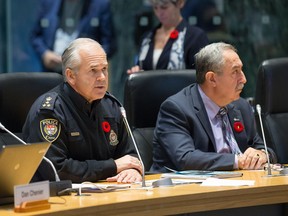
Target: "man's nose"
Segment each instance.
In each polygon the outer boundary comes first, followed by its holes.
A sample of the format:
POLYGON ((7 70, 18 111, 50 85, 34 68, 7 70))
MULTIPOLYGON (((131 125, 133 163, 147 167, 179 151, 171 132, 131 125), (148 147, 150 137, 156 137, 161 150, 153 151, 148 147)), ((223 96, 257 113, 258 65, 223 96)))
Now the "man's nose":
POLYGON ((97 77, 97 81, 102 81, 106 79, 106 77, 104 73, 105 72, 101 72, 99 76, 97 77))
POLYGON ((241 76, 242 74, 241 79, 244 84, 248 81, 247 80, 246 77, 243 71, 242 70, 241 76))

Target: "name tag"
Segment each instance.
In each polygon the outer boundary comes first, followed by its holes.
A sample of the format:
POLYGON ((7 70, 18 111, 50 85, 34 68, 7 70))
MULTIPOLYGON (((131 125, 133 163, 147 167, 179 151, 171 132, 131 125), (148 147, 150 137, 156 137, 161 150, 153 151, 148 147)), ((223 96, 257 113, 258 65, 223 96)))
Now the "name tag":
POLYGON ((71 136, 73 137, 78 136, 80 136, 80 133, 78 132, 71 132, 71 136))
POLYGON ((48 200, 50 196, 49 183, 49 181, 40 181, 42 182, 29 183, 31 184, 23 185, 18 185, 14 186, 14 206, 15 208, 20 205, 24 202, 34 201, 43 200, 48 200))

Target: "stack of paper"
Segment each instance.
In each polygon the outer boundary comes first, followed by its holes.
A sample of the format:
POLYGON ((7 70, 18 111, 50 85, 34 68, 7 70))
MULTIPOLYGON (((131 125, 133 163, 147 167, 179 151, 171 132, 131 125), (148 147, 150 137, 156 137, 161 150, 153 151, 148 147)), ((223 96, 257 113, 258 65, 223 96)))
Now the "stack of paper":
POLYGON ((229 171, 211 171, 193 170, 188 170, 184 171, 178 171, 170 173, 165 173, 160 176, 163 177, 176 178, 200 179, 205 179, 213 177, 216 178, 228 178, 241 177, 243 174, 239 172, 229 171))
POLYGON ((131 184, 97 184, 88 182, 84 182, 80 184, 72 184, 72 188, 75 190, 79 190, 83 193, 93 193, 106 192, 118 190, 123 189, 127 189, 131 187, 131 184))

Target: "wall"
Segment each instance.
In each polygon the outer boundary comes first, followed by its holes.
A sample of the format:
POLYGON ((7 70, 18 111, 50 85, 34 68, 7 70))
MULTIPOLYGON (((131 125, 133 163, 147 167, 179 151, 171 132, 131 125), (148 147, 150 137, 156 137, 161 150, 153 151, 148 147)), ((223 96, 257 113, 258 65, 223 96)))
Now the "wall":
MULTIPOLYGON (((201 24, 206 31, 211 41, 226 41, 231 43, 237 47, 240 56, 244 64, 244 71, 248 80, 242 96, 249 97, 254 95, 255 81, 258 66, 264 59, 277 57, 288 56, 288 25, 287 0, 244 0, 240 1, 236 0, 216 0, 216 8, 208 7, 212 0, 187 0, 187 5, 193 3, 201 3, 201 8, 196 10, 188 9, 188 14, 191 12, 190 22, 195 22, 195 17, 204 15, 209 18, 206 24, 201 24)), ((39 4, 39 0, 0 0, 0 72, 32 71, 39 71, 40 65, 39 60, 30 45, 29 40, 29 34, 36 16, 37 8, 39 4)), ((126 70, 133 65, 135 55, 137 51, 137 43, 141 30, 145 30, 145 26, 139 26, 137 22, 137 14, 143 12, 149 15, 153 15, 151 8, 145 7, 145 1, 139 0, 111 0, 111 2, 114 19, 118 49, 116 53, 110 61, 110 91, 122 101, 123 95, 123 89, 124 83, 127 77, 126 70)), ((155 25, 155 19, 153 22, 147 24, 155 25)))

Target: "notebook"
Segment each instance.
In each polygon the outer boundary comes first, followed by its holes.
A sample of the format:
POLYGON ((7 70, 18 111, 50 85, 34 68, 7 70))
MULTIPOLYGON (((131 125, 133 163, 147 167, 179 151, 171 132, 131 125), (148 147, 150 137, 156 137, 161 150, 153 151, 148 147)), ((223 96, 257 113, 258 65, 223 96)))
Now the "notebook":
POLYGON ((24 145, 20 144, 2 146, 0 149, 0 204, 13 203, 14 186, 17 185, 28 184, 32 178, 47 151, 50 146, 50 142, 42 142, 40 143, 36 143, 24 145))

